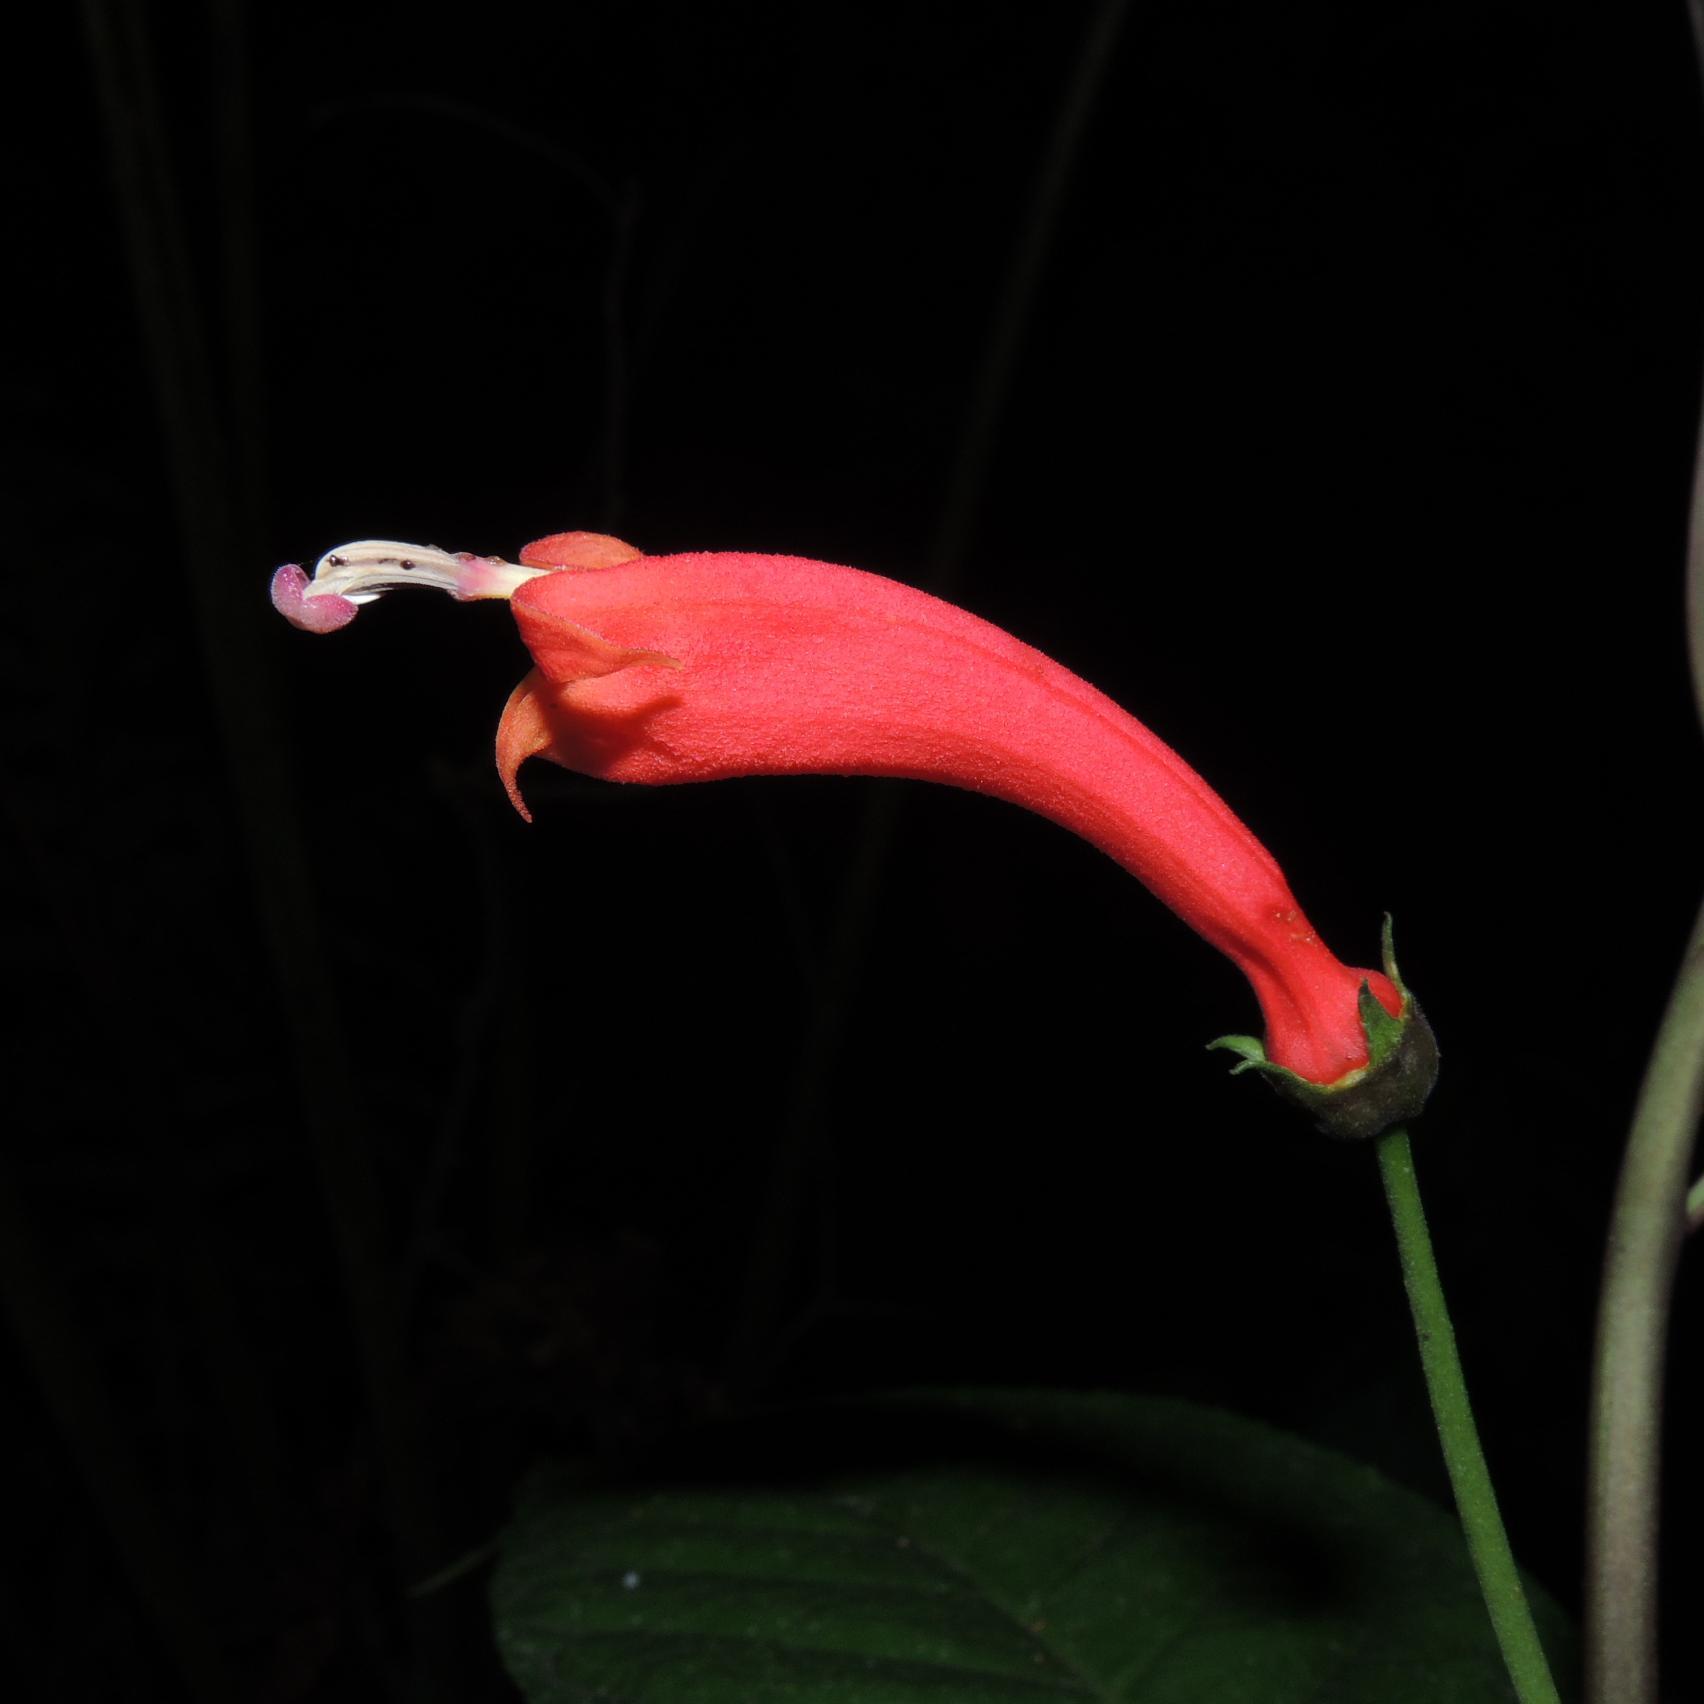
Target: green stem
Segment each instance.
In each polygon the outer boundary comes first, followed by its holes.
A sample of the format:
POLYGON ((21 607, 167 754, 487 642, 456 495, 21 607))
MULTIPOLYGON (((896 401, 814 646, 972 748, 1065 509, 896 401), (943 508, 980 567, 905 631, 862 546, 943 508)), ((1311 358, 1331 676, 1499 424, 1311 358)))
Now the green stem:
MULTIPOLYGON (((1586 1516, 1585 1637, 1588 1704, 1655 1704, 1659 1685, 1657 1593, 1663 1374, 1671 1296, 1685 1235, 1704 1222, 1704 1178, 1686 1188, 1704 1094, 1704 917, 1701 911, 1655 1041, 1630 1130, 1610 1220, 1593 1368, 1586 1516)), ((1685 624, 1695 708, 1704 722, 1704 431, 1697 431, 1686 550, 1685 624)), ((1704 0, 1688 0, 1696 66, 1704 75, 1704 0)))
POLYGON ((1504 1661, 1521 1704, 1557 1704, 1558 1697, 1503 1524, 1475 1425, 1448 1308, 1441 1285, 1416 1178, 1407 1129, 1397 1125, 1378 1138, 1376 1146, 1397 1241, 1404 1282, 1416 1326, 1421 1360, 1445 1460, 1470 1555, 1504 1661))
POLYGON ((1687 1226, 1687 1175, 1704 1096, 1704 919, 1701 912, 1657 1036, 1634 1115, 1610 1220, 1593 1376, 1587 1509, 1587 1556, 1585 1610, 1587 1695, 1592 1704, 1653 1704, 1658 1695, 1657 1572, 1662 1384, 1671 1291, 1687 1226))

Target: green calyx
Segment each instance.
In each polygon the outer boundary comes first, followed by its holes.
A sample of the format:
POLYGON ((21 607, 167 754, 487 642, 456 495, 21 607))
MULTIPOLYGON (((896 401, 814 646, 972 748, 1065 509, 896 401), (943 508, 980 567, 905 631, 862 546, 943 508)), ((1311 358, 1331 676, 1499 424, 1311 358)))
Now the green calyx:
POLYGON ((1222 1036, 1207 1045, 1239 1054, 1233 1076, 1251 1070, 1261 1072, 1276 1092, 1310 1112, 1320 1130, 1338 1139, 1367 1139, 1414 1118, 1422 1109, 1436 1080, 1439 1054, 1431 1028, 1398 972, 1393 949, 1391 919, 1385 916, 1381 947, 1385 972, 1402 996, 1402 1010, 1396 1017, 1388 1013, 1365 981, 1359 991, 1359 1014, 1369 1051, 1368 1064, 1329 1084, 1318 1084, 1268 1060, 1261 1039, 1244 1035, 1222 1036))

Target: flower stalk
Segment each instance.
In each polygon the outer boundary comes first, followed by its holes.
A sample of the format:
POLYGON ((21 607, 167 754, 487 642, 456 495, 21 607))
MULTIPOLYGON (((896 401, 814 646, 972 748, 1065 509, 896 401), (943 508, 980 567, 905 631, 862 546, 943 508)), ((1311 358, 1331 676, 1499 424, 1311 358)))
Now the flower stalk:
POLYGON ((1558 1704, 1558 1696, 1501 1516, 1471 1408, 1465 1378, 1421 1200, 1408 1131, 1400 1126, 1382 1133, 1376 1147, 1427 1386, 1446 1467, 1472 1562, 1503 1659, 1520 1704, 1558 1704))

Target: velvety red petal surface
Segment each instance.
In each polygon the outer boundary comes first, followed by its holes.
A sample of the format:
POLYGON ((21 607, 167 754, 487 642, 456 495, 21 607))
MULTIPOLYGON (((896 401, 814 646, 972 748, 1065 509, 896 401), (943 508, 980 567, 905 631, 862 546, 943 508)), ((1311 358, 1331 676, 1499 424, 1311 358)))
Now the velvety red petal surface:
POLYGON ((605 568, 570 569, 526 583, 511 600, 522 637, 539 665, 506 710, 498 756, 513 794, 514 770, 530 754, 606 779, 664 785, 756 774, 831 773, 904 777, 946 783, 1006 799, 1047 817, 1104 849, 1246 972, 1264 1009, 1270 1058, 1315 1081, 1333 1081, 1367 1059, 1356 1001, 1363 979, 1393 1013, 1401 998, 1382 974, 1343 966, 1313 932, 1273 859, 1211 788, 1171 749, 1098 690, 1000 629, 920 591, 859 570, 782 556, 715 553, 633 558, 605 568))

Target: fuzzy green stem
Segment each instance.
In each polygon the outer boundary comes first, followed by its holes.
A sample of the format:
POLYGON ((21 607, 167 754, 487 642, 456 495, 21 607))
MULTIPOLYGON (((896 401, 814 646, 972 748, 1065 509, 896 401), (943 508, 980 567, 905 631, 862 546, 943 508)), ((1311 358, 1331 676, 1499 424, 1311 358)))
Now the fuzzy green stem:
MULTIPOLYGON (((1657 1596, 1663 1374, 1671 1297, 1684 1237, 1704 1222, 1704 1178, 1686 1187, 1704 1095, 1704 915, 1701 911, 1655 1041, 1630 1130, 1610 1221, 1593 1369, 1587 1497, 1585 1602, 1586 1694, 1590 1704, 1655 1704, 1660 1683, 1657 1596)), ((1695 708, 1704 722, 1704 431, 1696 433, 1686 556, 1685 623, 1695 708)), ((1696 66, 1704 78, 1704 0, 1688 0, 1696 66)))
POLYGON ((1558 1696, 1501 1518, 1475 1423, 1419 1192, 1407 1129, 1397 1125, 1378 1138, 1376 1145, 1405 1284, 1417 1332, 1421 1360, 1445 1461, 1470 1555, 1505 1664, 1521 1704, 1557 1704, 1558 1696))
POLYGON ((1686 1181, 1704 1096, 1704 920, 1701 913, 1662 1021, 1637 1104, 1610 1221, 1594 1363, 1587 1510, 1587 1562, 1585 1608, 1587 1695, 1592 1704, 1654 1704, 1658 1694, 1657 1581, 1662 1385, 1671 1292, 1687 1227, 1686 1181))

